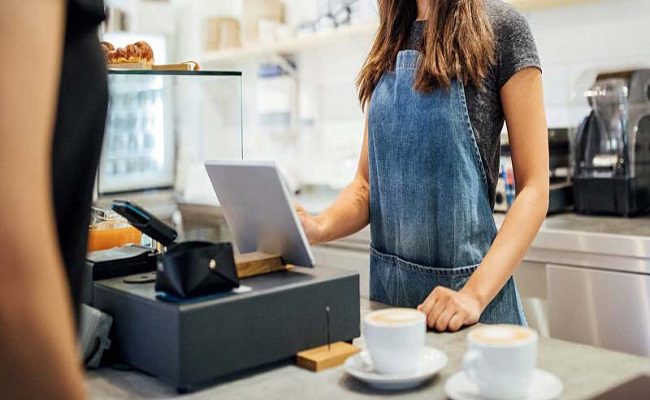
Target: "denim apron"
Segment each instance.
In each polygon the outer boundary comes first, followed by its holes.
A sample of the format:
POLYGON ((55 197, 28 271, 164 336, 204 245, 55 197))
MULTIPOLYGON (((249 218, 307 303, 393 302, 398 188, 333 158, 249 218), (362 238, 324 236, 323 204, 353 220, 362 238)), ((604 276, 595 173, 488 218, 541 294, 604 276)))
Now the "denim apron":
MULTIPOLYGON (((488 197, 487 180, 468 114, 463 84, 455 80, 448 89, 438 89, 426 94, 413 90, 414 78, 418 65, 419 51, 405 50, 398 53, 395 70, 384 73, 373 93, 368 110, 371 248, 370 261, 370 299, 393 306, 414 307, 422 303, 436 286, 442 286, 458 291, 463 287, 489 249, 497 231, 488 197)), ((518 292, 511 277, 480 317, 481 323, 506 323, 522 325, 526 324, 518 292)))

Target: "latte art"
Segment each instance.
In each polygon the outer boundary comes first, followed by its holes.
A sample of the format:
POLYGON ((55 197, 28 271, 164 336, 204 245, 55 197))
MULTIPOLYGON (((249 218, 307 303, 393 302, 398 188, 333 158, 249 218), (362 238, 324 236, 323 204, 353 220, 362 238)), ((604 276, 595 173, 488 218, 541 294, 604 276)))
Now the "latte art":
POLYGON ((375 371, 382 374, 397 374, 408 373, 418 370, 422 364, 423 360, 422 354, 425 346, 426 324, 426 315, 416 310, 404 308, 392 308, 372 312, 364 317, 362 326, 363 336, 375 371))
POLYGON ((469 339, 479 343, 490 345, 509 345, 524 341, 529 340, 535 336, 534 332, 527 328, 514 326, 495 325, 476 328, 470 332, 469 339))
POLYGON ((471 330, 467 336, 468 348, 463 360, 463 370, 477 386, 482 398, 509 399, 519 399, 528 397, 529 382, 531 381, 537 360, 538 342, 538 334, 533 330, 525 327, 514 325, 482 325, 471 330))
POLYGON ((417 322, 425 320, 425 315, 419 311, 413 309, 401 308, 394 308, 392 309, 382 310, 373 312, 366 317, 366 322, 378 325, 395 326, 411 324, 417 322))

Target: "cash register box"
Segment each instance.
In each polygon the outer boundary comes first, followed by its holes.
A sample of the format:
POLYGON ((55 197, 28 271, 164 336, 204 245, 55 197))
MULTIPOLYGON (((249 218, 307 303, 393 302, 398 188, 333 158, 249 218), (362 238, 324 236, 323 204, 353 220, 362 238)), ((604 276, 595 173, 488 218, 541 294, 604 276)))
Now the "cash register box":
POLYGON ((227 375, 294 357, 297 352, 326 344, 328 339, 326 307, 330 309, 330 328, 331 341, 350 341, 359 336, 360 313, 359 274, 328 267, 312 268, 297 267, 291 270, 244 279, 238 293, 232 292, 179 302, 157 299, 153 283, 125 283, 139 280, 120 277, 94 282, 94 306, 112 316, 114 320, 113 346, 119 358, 134 367, 171 384, 181 393, 227 375))

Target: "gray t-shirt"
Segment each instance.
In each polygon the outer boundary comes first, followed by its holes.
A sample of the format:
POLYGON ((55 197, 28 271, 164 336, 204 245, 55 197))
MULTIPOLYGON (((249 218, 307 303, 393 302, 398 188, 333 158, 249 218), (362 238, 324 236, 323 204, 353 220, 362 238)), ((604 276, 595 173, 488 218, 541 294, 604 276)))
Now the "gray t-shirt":
MULTIPOLYGON (((499 172, 500 136, 504 123, 504 114, 500 97, 500 90, 509 79, 517 72, 528 67, 534 67, 542 70, 535 43, 528 24, 522 15, 511 6, 500 0, 485 0, 486 11, 495 36, 496 56, 496 63, 490 70, 483 83, 483 89, 477 89, 474 85, 470 85, 465 88, 468 111, 488 180, 488 186, 491 205, 494 207, 495 191, 499 172)), ((418 21, 414 24, 406 49, 420 49, 422 41, 425 22, 418 21)))

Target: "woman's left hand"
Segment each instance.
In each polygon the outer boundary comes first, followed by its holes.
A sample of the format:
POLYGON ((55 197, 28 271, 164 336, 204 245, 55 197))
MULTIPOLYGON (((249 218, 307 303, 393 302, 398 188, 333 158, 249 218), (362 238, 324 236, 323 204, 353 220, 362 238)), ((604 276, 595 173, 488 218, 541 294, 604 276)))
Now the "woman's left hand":
POLYGON ((438 285, 417 309, 423 312, 427 315, 427 326, 441 332, 446 331, 456 332, 463 326, 477 323, 485 307, 476 295, 468 291, 455 291, 438 285))

